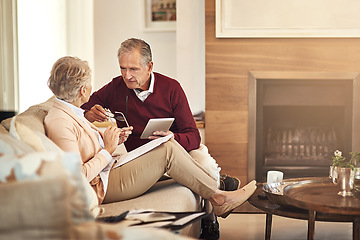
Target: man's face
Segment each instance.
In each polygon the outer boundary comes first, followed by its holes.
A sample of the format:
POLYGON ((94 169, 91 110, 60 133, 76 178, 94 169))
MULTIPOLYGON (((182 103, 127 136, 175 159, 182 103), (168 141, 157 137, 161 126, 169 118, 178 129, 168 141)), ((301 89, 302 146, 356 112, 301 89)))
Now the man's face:
POLYGON ((148 63, 145 69, 141 63, 141 56, 138 50, 133 51, 128 53, 123 53, 119 58, 119 62, 121 73, 123 77, 125 83, 129 89, 139 88, 143 90, 148 90, 149 86, 149 82, 150 76, 153 66, 153 62, 148 63))

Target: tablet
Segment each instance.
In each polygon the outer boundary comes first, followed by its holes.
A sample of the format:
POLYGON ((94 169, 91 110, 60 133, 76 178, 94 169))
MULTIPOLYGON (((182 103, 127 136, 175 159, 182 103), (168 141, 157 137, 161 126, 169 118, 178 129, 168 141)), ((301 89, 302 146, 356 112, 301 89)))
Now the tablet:
POLYGON ((174 120, 174 118, 158 118, 154 119, 150 119, 147 124, 141 136, 139 137, 142 139, 146 139, 154 133, 152 132, 159 131, 168 131, 172 124, 174 120))

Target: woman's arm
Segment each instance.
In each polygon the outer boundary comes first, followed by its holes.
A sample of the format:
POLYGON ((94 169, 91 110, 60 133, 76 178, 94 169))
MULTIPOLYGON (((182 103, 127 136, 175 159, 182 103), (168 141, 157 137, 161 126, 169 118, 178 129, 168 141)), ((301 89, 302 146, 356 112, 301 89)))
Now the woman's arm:
POLYGON ((82 172, 86 177, 89 182, 97 176, 108 163, 108 161, 105 156, 98 152, 101 150, 99 143, 94 143, 91 138, 83 128, 75 122, 71 121, 71 119, 61 118, 54 118, 51 116, 45 118, 45 125, 47 136, 65 152, 70 152, 79 153, 82 161, 82 172))

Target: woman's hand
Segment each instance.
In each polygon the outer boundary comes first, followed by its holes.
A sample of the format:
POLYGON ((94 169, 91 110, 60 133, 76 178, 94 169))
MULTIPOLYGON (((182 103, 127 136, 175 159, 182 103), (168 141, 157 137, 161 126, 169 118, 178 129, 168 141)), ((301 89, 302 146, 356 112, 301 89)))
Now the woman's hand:
POLYGON ((108 151, 111 155, 114 152, 119 143, 119 139, 121 131, 121 129, 120 129, 115 126, 110 126, 105 130, 104 135, 104 145, 105 145, 104 149, 108 151))
POLYGON ((127 127, 121 128, 121 131, 119 139, 119 144, 121 144, 125 142, 130 134, 132 133, 133 127, 131 126, 129 127, 127 127))

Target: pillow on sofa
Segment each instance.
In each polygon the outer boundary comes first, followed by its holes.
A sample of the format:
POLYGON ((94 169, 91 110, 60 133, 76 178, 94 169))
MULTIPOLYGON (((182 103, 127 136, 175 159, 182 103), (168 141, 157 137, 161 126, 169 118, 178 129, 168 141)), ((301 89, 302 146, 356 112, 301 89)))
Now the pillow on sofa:
POLYGON ((9 134, 7 130, 8 129, 4 129, 6 128, 0 124, 0 134, 9 134))
POLYGON ((35 151, 29 146, 25 143, 16 139, 13 137, 8 133, 4 134, 0 134, 0 156, 6 154, 12 154, 19 155, 30 152, 31 152, 35 151))
MULTIPOLYGON (((21 123, 26 126, 35 131, 41 132, 41 133, 45 134, 45 129, 43 123, 43 121, 45 117, 48 113, 53 104, 53 101, 55 97, 54 96, 44 102, 30 107, 25 111, 16 116, 16 121, 21 123)), ((2 121, 1 124, 9 131, 10 127, 11 118, 2 121)))
POLYGON ((42 143, 40 137, 39 137, 29 128, 22 124, 18 122, 16 122, 16 116, 11 119, 10 125, 9 134, 15 138, 24 142, 36 151, 46 152, 45 148, 42 143))
POLYGON ((0 157, 0 196, 0 207, 1 211, 0 218, 0 239, 38 239, 70 239, 73 234, 72 226, 84 222, 93 221, 93 217, 85 206, 79 207, 74 205, 85 199, 77 199, 80 191, 75 185, 71 183, 69 173, 65 169, 62 163, 62 157, 67 157, 69 156, 46 152, 31 152, 20 156, 16 155, 4 155, 0 157))
POLYGON ((80 191, 74 194, 79 194, 79 198, 73 198, 79 200, 79 202, 74 202, 75 205, 81 206, 85 203, 88 208, 95 218, 100 213, 100 209, 98 205, 98 201, 97 196, 95 192, 89 183, 86 178, 81 172, 81 160, 79 154, 74 154, 64 153, 59 147, 43 134, 39 132, 35 132, 30 129, 26 126, 21 123, 16 121, 16 116, 11 121, 9 134, 20 140, 24 142, 34 150, 38 152, 42 152, 46 151, 48 152, 57 153, 61 155, 65 155, 63 158, 63 163, 66 167, 66 168, 75 178, 74 184, 80 191), (85 198, 80 197, 85 195, 85 198))
POLYGON ((32 130, 28 127, 20 122, 17 121, 17 117, 16 116, 11 119, 10 125, 9 134, 19 140, 23 141, 33 149, 36 151, 47 151, 61 153, 63 152, 58 146, 43 134, 40 132, 36 132, 32 130))

